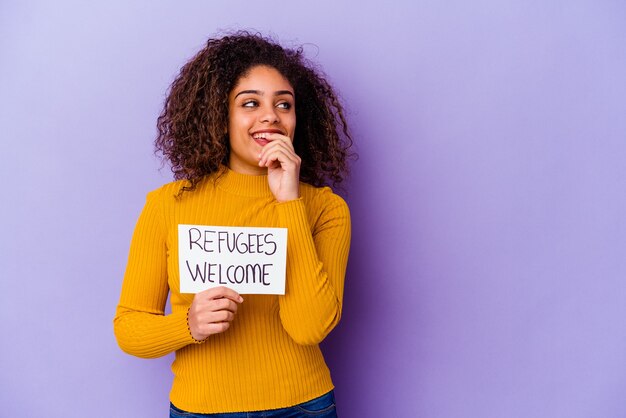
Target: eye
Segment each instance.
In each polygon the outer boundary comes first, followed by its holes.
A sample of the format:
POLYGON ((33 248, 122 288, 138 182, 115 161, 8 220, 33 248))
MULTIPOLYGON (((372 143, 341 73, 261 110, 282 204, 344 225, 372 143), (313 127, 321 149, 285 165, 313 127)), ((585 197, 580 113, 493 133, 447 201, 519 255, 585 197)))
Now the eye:
POLYGON ((247 100, 242 103, 242 107, 250 108, 258 106, 258 104, 256 100, 247 100))
POLYGON ((278 104, 277 103, 277 107, 281 109, 288 110, 292 108, 292 105, 290 103, 286 102, 282 102, 278 104))

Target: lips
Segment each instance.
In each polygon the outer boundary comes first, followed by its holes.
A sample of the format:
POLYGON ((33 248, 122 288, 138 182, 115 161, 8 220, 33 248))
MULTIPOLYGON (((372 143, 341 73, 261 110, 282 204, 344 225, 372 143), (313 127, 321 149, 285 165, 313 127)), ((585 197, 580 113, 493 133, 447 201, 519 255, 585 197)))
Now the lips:
POLYGON ((263 147, 269 143, 269 141, 262 138, 254 137, 253 136, 254 141, 258 144, 263 147))
POLYGON ((275 129, 270 129, 266 130, 261 130, 253 132, 251 136, 252 136, 253 140, 260 145, 263 146, 269 143, 270 141, 266 139, 266 138, 270 137, 268 136, 273 133, 284 134, 282 131, 275 129))

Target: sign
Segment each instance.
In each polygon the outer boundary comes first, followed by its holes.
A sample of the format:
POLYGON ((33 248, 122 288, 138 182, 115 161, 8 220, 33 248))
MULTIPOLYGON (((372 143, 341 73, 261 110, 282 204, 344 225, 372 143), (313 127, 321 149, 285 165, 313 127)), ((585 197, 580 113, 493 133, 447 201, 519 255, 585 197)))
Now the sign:
POLYGON ((178 246, 180 285, 180 293, 197 293, 213 287, 224 286, 232 289, 241 294, 285 294, 285 284, 287 241, 287 228, 230 227, 220 226, 189 225, 178 224, 178 246))

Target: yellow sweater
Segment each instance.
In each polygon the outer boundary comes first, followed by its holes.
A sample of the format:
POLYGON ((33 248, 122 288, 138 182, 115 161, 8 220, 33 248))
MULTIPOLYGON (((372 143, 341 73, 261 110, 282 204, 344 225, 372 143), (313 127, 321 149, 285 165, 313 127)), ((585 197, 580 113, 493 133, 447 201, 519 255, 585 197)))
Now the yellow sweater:
POLYGON ((278 204, 270 191, 266 176, 248 176, 228 170, 214 182, 214 175, 204 179, 193 192, 184 192, 178 200, 175 196, 184 183, 180 181, 167 184, 149 194, 133 235, 121 296, 114 321, 115 334, 120 347, 127 353, 146 358, 159 357, 176 350, 176 358, 172 365, 174 376, 170 397, 171 403, 184 410, 200 413, 250 411, 291 406, 320 396, 333 388, 329 372, 318 345, 339 321, 341 314, 345 272, 350 242, 350 215, 346 203, 328 188, 316 188, 301 182, 301 198, 278 204), (229 226, 288 227, 286 295, 245 295, 234 320, 226 332, 213 335, 200 344, 194 341, 188 328, 187 312, 194 295, 179 293, 177 224, 229 226), (169 291, 172 314, 163 314, 169 291))

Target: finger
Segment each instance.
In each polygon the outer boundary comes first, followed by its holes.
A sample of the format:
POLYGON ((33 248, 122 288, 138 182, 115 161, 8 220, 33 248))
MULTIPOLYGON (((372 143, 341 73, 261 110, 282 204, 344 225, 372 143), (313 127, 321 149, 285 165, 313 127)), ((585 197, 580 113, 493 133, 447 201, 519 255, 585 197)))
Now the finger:
POLYGON ((222 311, 212 312, 210 316, 210 320, 206 322, 212 323, 229 322, 233 320, 234 320, 235 315, 233 312, 224 310, 222 311))
POLYGON ((207 324, 202 327, 202 332, 207 335, 210 335, 224 332, 225 331, 230 327, 230 322, 220 322, 218 323, 213 323, 207 324))
POLYGON ((259 155, 259 160, 265 162, 270 154, 274 152, 281 151, 291 159, 295 161, 300 158, 295 152, 293 148, 285 146, 285 143, 276 143, 274 144, 269 144, 265 146, 259 155))
POLYGON ((189 318, 193 321, 194 324, 210 324, 216 322, 222 322, 231 321, 235 318, 235 314, 237 311, 237 304, 231 301, 226 309, 217 309, 214 307, 206 307, 206 309, 200 309, 194 312, 190 312, 189 318))
POLYGON ((213 333, 218 333, 226 331, 230 326, 231 322, 219 322, 221 323, 217 323, 209 324, 209 329, 211 329, 213 333))
POLYGON ((219 299, 214 299, 209 302, 208 309, 210 311, 230 311, 234 313, 237 312, 238 307, 237 303, 236 303, 229 299, 225 298, 219 299))
POLYGON ((271 142, 281 141, 289 143, 292 143, 293 141, 289 136, 278 133, 265 133, 261 135, 261 138, 265 139, 271 142))
POLYGON ((277 146, 282 145, 289 149, 294 150, 292 139, 287 136, 279 134, 271 134, 266 138, 269 142, 262 147, 262 150, 272 148, 272 146, 277 146))
POLYGON ((264 151, 259 159, 259 161, 265 162, 271 158, 269 157, 275 153, 281 153, 289 160, 293 161, 297 163, 301 159, 298 155, 294 150, 278 146, 264 151))
POLYGON ((259 154, 259 159, 265 161, 271 153, 279 151, 283 152, 291 158, 295 160, 299 158, 294 149, 283 142, 276 142, 265 145, 259 154))
POLYGON ((275 163, 279 163, 283 168, 287 169, 292 168, 296 168, 300 164, 300 160, 298 156, 294 154, 288 152, 283 149, 276 149, 267 154, 260 160, 259 165, 262 166, 269 167, 273 165, 276 166, 275 163))
POLYGON ((274 134, 275 136, 271 138, 266 138, 270 141, 262 147, 259 154, 259 158, 265 153, 266 153, 277 147, 282 147, 287 149, 294 153, 295 151, 293 144, 290 138, 282 135, 274 134))
POLYGON ((239 303, 243 302, 243 298, 238 293, 231 289, 223 286, 218 286, 220 287, 211 288, 205 291, 198 293, 198 295, 202 295, 203 298, 209 299, 213 299, 226 298, 234 301, 235 302, 239 303))

